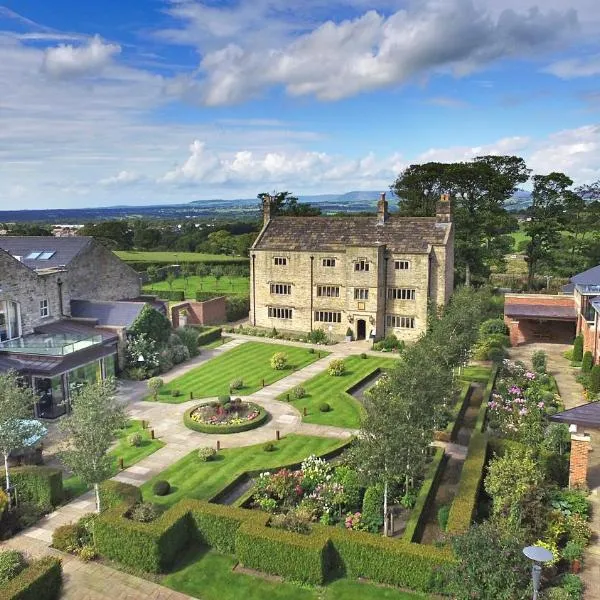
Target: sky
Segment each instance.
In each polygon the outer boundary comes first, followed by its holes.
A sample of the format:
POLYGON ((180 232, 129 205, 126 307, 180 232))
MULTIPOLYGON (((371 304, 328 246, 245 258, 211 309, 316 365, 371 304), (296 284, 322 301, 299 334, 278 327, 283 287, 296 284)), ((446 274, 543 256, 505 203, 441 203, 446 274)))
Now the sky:
POLYGON ((406 165, 422 162, 467 160, 481 154, 518 154, 535 173, 566 172, 578 185, 600 180, 600 14, 596 0, 99 0, 0 0, 0 209, 79 207, 186 202, 201 199, 250 198, 263 191, 290 190, 297 194, 341 193, 353 190, 386 190, 406 165))

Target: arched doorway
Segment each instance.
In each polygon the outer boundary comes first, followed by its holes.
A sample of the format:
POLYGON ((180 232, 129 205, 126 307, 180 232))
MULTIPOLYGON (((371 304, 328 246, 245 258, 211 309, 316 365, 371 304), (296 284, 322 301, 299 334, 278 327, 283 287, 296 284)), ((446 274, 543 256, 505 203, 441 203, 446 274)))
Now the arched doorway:
POLYGON ((358 320, 357 321, 357 328, 356 339, 359 340, 364 340, 366 337, 366 322, 364 319, 360 319, 358 320))

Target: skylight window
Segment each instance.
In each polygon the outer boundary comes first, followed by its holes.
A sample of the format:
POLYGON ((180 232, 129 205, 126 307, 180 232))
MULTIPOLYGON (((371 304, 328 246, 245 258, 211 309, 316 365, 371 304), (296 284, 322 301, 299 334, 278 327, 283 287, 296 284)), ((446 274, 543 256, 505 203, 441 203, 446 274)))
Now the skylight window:
POLYGON ((39 258, 42 253, 43 252, 37 251, 32 251, 34 252, 30 252, 25 258, 27 260, 34 260, 39 258))
POLYGON ((55 251, 45 251, 41 253, 38 258, 40 260, 49 260, 55 253, 55 251))

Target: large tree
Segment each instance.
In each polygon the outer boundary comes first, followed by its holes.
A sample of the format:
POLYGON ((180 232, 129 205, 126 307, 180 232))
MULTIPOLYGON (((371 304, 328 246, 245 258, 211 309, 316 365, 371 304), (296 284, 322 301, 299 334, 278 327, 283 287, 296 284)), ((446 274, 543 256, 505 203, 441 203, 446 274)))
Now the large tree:
POLYGON ((307 203, 301 203, 298 198, 288 191, 278 192, 275 191, 270 194, 266 192, 260 193, 256 196, 260 201, 260 209, 262 212, 263 201, 267 196, 271 196, 271 215, 288 216, 316 216, 321 214, 319 207, 314 207, 307 203))
POLYGON ((0 374, 0 450, 4 456, 5 476, 5 486, 8 491, 10 487, 10 479, 8 465, 8 459, 11 452, 23 448, 31 438, 38 437, 45 433, 45 428, 37 421, 32 418, 32 408, 37 399, 32 389, 21 384, 15 372, 0 374))
POLYGON ((108 452, 118 429, 123 427, 126 420, 124 407, 116 399, 113 381, 107 380, 101 382, 85 385, 72 399, 72 412, 60 422, 60 430, 65 437, 61 457, 66 466, 86 483, 94 486, 96 497, 96 505, 97 513, 101 511, 99 484, 110 476, 112 471, 112 458, 108 452))
POLYGON ((518 185, 528 181, 529 172, 522 158, 512 156, 480 156, 469 162, 449 163, 429 163, 410 166, 398 176, 391 189, 400 199, 400 214, 408 216, 434 216, 437 202, 442 192, 452 193, 455 230, 456 269, 460 277, 469 285, 472 276, 487 277, 492 266, 502 266, 505 254, 510 247, 509 233, 517 228, 516 220, 507 211, 504 204, 514 194, 518 185))

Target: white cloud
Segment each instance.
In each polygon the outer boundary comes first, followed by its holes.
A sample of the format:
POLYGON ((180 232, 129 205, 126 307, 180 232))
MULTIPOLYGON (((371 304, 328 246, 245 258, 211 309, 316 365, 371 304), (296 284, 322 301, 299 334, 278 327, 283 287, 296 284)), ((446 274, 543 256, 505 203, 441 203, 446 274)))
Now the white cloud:
POLYGON ((101 179, 99 182, 100 185, 105 186, 125 186, 133 184, 139 182, 143 177, 137 173, 131 171, 123 170, 116 175, 106 178, 101 179))
POLYGON ((120 45, 105 42, 98 36, 94 36, 87 44, 79 46, 62 44, 56 47, 49 48, 46 50, 42 66, 43 71, 51 77, 59 79, 64 78, 71 78, 99 74, 109 65, 114 56, 121 52, 120 45))
POLYGON ((557 61, 547 66, 543 71, 554 75, 563 79, 569 79, 581 77, 588 77, 600 75, 600 54, 583 58, 576 58, 557 61))

